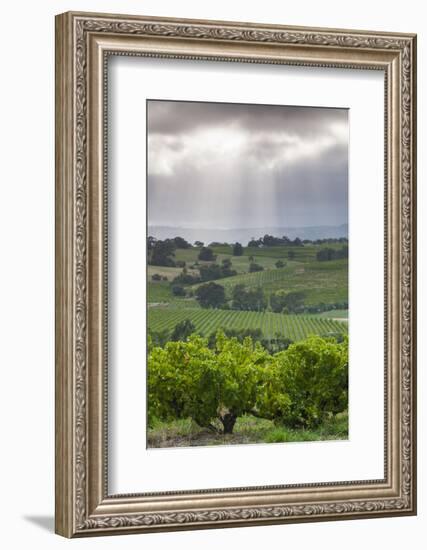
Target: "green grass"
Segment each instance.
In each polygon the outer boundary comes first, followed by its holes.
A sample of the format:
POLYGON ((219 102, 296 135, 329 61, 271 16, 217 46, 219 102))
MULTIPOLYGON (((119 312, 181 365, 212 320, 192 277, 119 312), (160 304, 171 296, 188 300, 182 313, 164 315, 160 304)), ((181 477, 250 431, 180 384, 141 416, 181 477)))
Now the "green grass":
MULTIPOLYGON (((335 440, 348 440, 348 413, 344 412, 328 420, 316 430, 291 429, 285 426, 277 426, 272 421, 256 418, 250 415, 246 415, 238 418, 233 433, 229 435, 214 434, 200 427, 190 419, 177 420, 169 422, 157 422, 148 432, 148 448, 218 445, 247 444, 260 443, 278 443, 316 441, 335 440)), ((221 427, 218 422, 217 428, 221 427)))
POLYGON ((157 282, 149 282, 147 286, 147 302, 150 310, 150 305, 155 304, 161 304, 168 307, 168 309, 180 308, 187 309, 185 308, 199 309, 200 307, 196 299, 194 298, 186 298, 174 296, 171 289, 170 283, 166 281, 161 281, 157 282))
POLYGON ((348 413, 346 412, 337 415, 327 421, 317 429, 309 430, 301 430, 291 429, 284 426, 273 427, 265 436, 264 441, 268 443, 282 443, 289 442, 312 441, 337 440, 343 440, 348 439, 348 413))
POLYGON ((174 299, 169 282, 165 281, 158 282, 149 282, 147 286, 148 294, 147 298, 148 303, 169 302, 174 299))
POLYGON ((187 263, 193 263, 197 261, 198 253, 199 255, 200 249, 198 248, 191 248, 187 249, 177 249, 175 252, 175 260, 185 261, 187 263))
POLYGON ((186 309, 176 308, 172 309, 159 307, 154 307, 148 309, 148 329, 156 333, 165 329, 172 330, 178 322, 189 319, 193 322, 198 332, 207 336, 219 329, 261 329, 265 338, 274 338, 277 334, 295 341, 301 340, 310 335, 342 334, 347 332, 347 324, 342 322, 313 316, 279 314, 270 312, 260 312, 225 310, 201 309, 194 309, 190 307, 186 309))
MULTIPOLYGON (((249 254, 247 254, 240 256, 233 256, 231 247, 221 246, 223 247, 213 247, 213 250, 216 257, 215 263, 221 264, 224 259, 229 259, 232 263, 232 269, 236 270, 239 273, 243 273, 248 272, 250 262, 248 257, 253 256, 254 258, 254 262, 260 264, 266 269, 275 268, 275 263, 279 258, 287 263, 296 263, 288 261, 287 257, 280 255, 276 257, 271 257, 265 254, 257 254, 257 251, 250 250, 249 254)), ((198 260, 197 257, 199 253, 200 249, 192 248, 194 249, 179 249, 175 251, 175 260, 184 261, 187 263, 187 268, 197 262, 201 265, 212 263, 198 260)), ((177 270, 177 274, 181 273, 181 268, 158 268, 155 266, 149 266, 154 269, 153 274, 158 269, 162 269, 177 270)))
MULTIPOLYGON (((163 277, 167 277, 167 278, 170 283, 174 278, 182 273, 182 268, 174 267, 169 267, 148 265, 147 268, 148 281, 151 282, 152 280, 152 275, 157 274, 163 277)), ((196 270, 188 269, 189 274, 198 275, 198 271, 196 270)))

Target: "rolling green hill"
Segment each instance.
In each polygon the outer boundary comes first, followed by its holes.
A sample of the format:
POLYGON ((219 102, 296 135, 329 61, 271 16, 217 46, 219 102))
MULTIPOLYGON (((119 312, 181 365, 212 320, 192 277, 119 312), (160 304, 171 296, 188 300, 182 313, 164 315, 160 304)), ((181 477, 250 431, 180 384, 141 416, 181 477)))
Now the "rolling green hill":
MULTIPOLYGON (((232 288, 238 284, 242 284, 248 287, 261 287, 267 294, 279 290, 284 290, 289 292, 300 291, 305 292, 305 305, 315 305, 321 303, 332 303, 348 301, 348 260, 338 260, 326 262, 315 261, 304 263, 294 263, 290 266, 278 269, 276 268, 253 273, 239 274, 235 276, 221 279, 215 282, 225 287, 229 297, 231 296, 232 288)), ((194 290, 200 285, 193 285, 194 290)))
MULTIPOLYGON (((257 248, 245 247, 241 256, 232 256, 232 246, 220 245, 212 247, 216 258, 215 263, 221 264, 222 260, 229 259, 232 263, 231 269, 237 271, 237 275, 213 281, 225 288, 227 300, 231 303, 233 288, 240 283, 247 288, 261 287, 267 297, 273 293, 280 290, 287 292, 304 292, 304 306, 317 306, 321 304, 336 304, 348 301, 348 260, 317 261, 316 253, 323 248, 341 249, 343 245, 339 243, 319 245, 310 244, 303 246, 274 246, 257 248), (263 267, 263 271, 249 273, 249 267, 252 260, 263 267), (278 269, 275 265, 280 258, 286 266, 278 269), (288 257, 291 251, 292 260, 288 257)), ((202 309, 194 296, 195 292, 200 285, 185 286, 186 297, 176 296, 172 293, 171 281, 182 272, 182 268, 149 265, 147 271, 148 278, 147 291, 148 314, 149 326, 151 330, 173 329, 178 322, 187 319, 192 319, 198 331, 208 334, 220 328, 260 328, 266 337, 271 338, 277 333, 293 339, 302 338, 309 334, 322 334, 347 331, 347 310, 337 311, 327 311, 321 315, 288 315, 273 313, 268 309, 263 312, 202 309), (152 274, 157 274, 166 280, 152 281, 152 274)), ((187 249, 176 249, 175 260, 185 262, 188 274, 198 275, 198 266, 209 264, 198 260, 200 249, 194 247, 187 249)))

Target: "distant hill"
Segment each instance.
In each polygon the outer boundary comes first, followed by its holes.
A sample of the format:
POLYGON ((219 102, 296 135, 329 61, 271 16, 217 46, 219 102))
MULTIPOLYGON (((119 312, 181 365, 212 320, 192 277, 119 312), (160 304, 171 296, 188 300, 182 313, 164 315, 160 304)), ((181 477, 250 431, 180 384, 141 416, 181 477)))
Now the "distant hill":
POLYGON ((286 227, 232 228, 234 229, 212 228, 196 228, 165 226, 148 226, 148 235, 153 236, 158 239, 172 238, 176 236, 180 236, 192 243, 197 240, 201 241, 207 244, 214 241, 221 242, 233 243, 237 241, 245 245, 254 237, 256 239, 267 234, 277 237, 286 236, 291 239, 298 237, 302 240, 307 239, 312 240, 330 238, 348 238, 348 223, 337 226, 286 227))

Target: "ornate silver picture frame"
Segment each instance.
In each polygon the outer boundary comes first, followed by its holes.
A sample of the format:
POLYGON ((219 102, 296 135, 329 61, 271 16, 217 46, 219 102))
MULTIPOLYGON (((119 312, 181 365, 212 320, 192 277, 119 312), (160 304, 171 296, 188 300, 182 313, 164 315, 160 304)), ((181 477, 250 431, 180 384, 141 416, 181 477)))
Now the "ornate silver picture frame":
POLYGON ((67 12, 56 17, 56 511, 56 533, 68 537, 258 525, 297 522, 412 515, 416 513, 416 82, 416 35, 409 34, 262 25, 244 23, 167 19, 161 18, 67 12), (384 127, 385 251, 384 274, 385 287, 384 444, 384 478, 376 479, 240 487, 122 494, 110 494, 108 484, 107 270, 107 142, 108 58, 122 56, 246 63, 255 69, 260 64, 381 71, 384 75, 384 127))

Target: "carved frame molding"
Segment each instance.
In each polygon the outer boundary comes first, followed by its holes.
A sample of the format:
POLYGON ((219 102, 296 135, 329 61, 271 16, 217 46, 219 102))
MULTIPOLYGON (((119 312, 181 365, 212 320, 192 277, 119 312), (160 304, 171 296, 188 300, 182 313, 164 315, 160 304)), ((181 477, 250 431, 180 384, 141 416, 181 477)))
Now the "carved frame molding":
POLYGON ((414 35, 322 29, 291 28, 263 25, 79 13, 70 12, 56 17, 56 319, 56 532, 67 537, 106 534, 353 518, 414 514, 416 509, 415 341, 416 274, 415 195, 416 39, 414 35), (104 292, 103 276, 106 258, 104 247, 104 196, 106 140, 104 135, 106 84, 106 60, 107 55, 133 55, 257 63, 280 63, 327 67, 367 68, 385 71, 385 113, 386 127, 385 150, 387 203, 386 214, 387 275, 388 279, 386 322, 387 349, 386 382, 386 479, 361 482, 335 483, 146 495, 108 495, 106 473, 106 398, 104 292))

